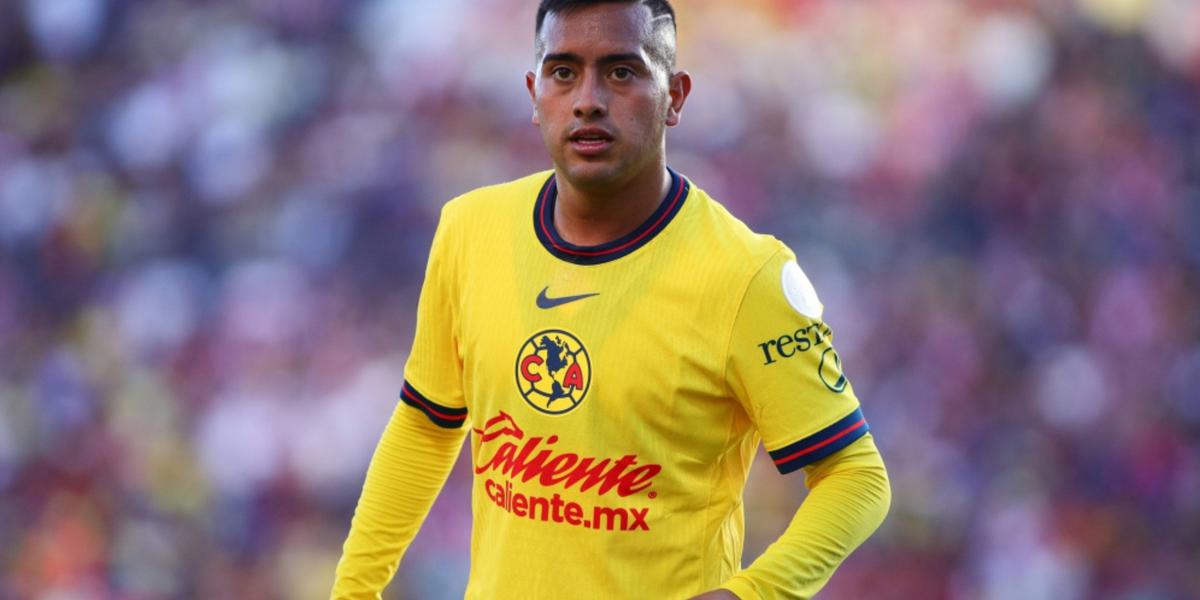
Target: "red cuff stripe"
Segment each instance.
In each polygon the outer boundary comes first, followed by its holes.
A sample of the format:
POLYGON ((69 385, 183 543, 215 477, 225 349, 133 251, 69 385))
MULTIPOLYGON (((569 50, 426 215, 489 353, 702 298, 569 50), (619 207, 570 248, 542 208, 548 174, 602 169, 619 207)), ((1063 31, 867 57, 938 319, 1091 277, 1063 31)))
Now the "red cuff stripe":
POLYGON ((424 396, 406 381, 401 390, 401 401, 413 408, 421 412, 435 424, 444 428, 455 429, 463 426, 467 418, 468 411, 466 407, 458 408, 447 407, 436 403, 424 396))
POLYGON ((441 412, 434 408, 427 402, 413 393, 408 387, 404 387, 401 392, 409 399, 421 405, 427 411, 441 418, 456 421, 465 421, 466 414, 458 415, 449 415, 441 412))
POLYGON ((828 445, 849 434, 864 424, 866 420, 864 417, 831 437, 821 442, 810 447, 796 452, 788 456, 778 459, 774 459, 774 463, 778 465, 785 463, 798 457, 806 455, 816 451, 828 445))

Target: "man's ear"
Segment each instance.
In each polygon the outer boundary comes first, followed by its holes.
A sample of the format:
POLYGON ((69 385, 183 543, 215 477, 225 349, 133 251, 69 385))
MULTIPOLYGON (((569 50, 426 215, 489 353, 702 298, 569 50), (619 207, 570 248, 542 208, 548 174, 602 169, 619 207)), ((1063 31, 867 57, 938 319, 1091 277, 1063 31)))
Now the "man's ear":
POLYGON ((540 126, 540 122, 536 108, 536 76, 532 71, 528 71, 525 75, 525 82, 534 108, 531 121, 533 125, 540 126))
POLYGON ((690 92, 692 87, 692 83, 690 75, 687 71, 680 71, 670 76, 668 84, 669 88, 670 102, 666 118, 666 126, 673 127, 680 123, 682 109, 690 92))

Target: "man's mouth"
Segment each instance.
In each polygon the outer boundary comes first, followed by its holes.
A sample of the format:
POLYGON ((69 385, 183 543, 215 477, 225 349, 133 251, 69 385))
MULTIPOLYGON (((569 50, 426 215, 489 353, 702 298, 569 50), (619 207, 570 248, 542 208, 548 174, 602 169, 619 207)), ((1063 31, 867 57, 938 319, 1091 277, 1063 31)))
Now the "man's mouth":
POLYGON ((575 152, 585 156, 593 156, 601 154, 610 148, 614 139, 612 135, 603 129, 589 127, 573 131, 568 137, 569 144, 575 152))

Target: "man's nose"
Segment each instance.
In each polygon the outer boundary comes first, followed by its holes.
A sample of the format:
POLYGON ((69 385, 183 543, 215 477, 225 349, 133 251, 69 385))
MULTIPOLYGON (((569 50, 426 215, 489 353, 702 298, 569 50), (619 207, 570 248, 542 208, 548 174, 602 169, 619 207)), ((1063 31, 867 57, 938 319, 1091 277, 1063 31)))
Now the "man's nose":
POLYGON ((592 118, 605 116, 607 109, 608 91, 601 76, 593 71, 586 71, 577 89, 573 107, 573 111, 576 118, 592 118))

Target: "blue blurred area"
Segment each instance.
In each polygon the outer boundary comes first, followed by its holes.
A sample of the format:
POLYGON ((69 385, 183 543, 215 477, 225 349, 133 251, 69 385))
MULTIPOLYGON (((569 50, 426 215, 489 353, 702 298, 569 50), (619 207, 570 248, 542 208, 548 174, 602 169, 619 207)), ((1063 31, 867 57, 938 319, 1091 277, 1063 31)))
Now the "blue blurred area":
MULTIPOLYGON (((521 78, 532 60, 533 1, 318 0, 16 0, 0 3, 0 598, 314 598, 325 597, 371 451, 396 401, 429 240, 442 202, 461 192, 547 167, 521 78)), ((838 572, 823 598, 1175 600, 1200 595, 1200 220, 1200 4, 1189 0, 1040 0, 702 1, 679 1, 681 66, 692 71, 696 88, 669 143, 671 163, 752 225, 792 245, 822 295, 838 346, 892 473, 896 499, 888 523, 838 572)), ((461 461, 389 592, 389 597, 461 598, 467 566, 470 474, 461 461)), ((750 476, 747 562, 782 531, 804 492, 801 477, 781 478, 763 461, 750 476)))

